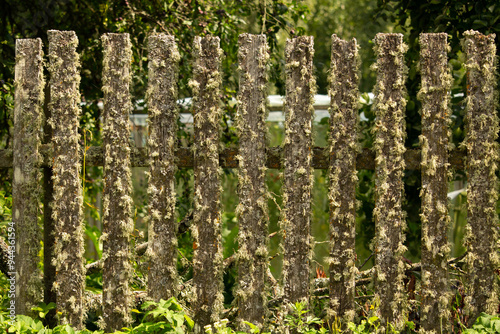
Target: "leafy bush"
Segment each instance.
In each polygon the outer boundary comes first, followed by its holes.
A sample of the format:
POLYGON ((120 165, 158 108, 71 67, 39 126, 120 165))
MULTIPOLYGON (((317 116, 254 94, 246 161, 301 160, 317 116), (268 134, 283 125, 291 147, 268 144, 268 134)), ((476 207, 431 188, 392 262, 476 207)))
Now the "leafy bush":
POLYGON ((462 332, 464 334, 469 334, 490 333, 500 333, 500 316, 496 315, 489 315, 485 313, 481 313, 481 315, 479 316, 471 329, 467 329, 462 332))

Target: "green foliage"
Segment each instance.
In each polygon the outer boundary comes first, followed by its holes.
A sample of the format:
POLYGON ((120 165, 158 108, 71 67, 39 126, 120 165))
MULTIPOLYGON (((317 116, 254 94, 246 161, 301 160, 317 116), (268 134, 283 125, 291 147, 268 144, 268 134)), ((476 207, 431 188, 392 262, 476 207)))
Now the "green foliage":
MULTIPOLYGON (((153 302, 146 302, 142 305, 142 309, 145 311, 142 323, 132 328, 126 328, 122 332, 119 331, 115 333, 131 333, 137 334, 144 333, 173 333, 180 334, 185 333, 194 328, 194 322, 185 312, 183 308, 176 299, 173 297, 167 300, 161 300, 157 303, 153 302)), ((142 313, 137 310, 132 311, 136 313, 142 313)))
MULTIPOLYGON (((362 319, 360 323, 356 324, 352 322, 349 322, 348 325, 349 330, 351 330, 353 334, 363 334, 378 333, 378 330, 381 324, 380 319, 376 316, 369 316, 368 318, 362 319)), ((406 321, 405 326, 402 332, 405 333, 415 333, 415 324, 410 321, 406 321)), ((388 324, 387 328, 386 333, 394 334, 399 333, 392 324, 388 324)))
POLYGON ((466 329, 461 333, 466 334, 492 333, 500 333, 500 316, 496 315, 489 315, 485 313, 481 313, 473 325, 471 329, 466 329))
POLYGON ((376 316, 372 316, 362 320, 361 319, 361 323, 357 325, 351 322, 348 323, 348 328, 355 334, 360 334, 377 332, 378 328, 380 325, 380 319, 376 316))
POLYGON ((39 305, 35 307, 32 308, 32 311, 36 312, 38 312, 34 314, 38 314, 38 318, 43 319, 45 319, 46 316, 51 310, 56 309, 56 304, 52 302, 48 304, 43 303, 39 303, 39 305))
POLYGON ((305 333, 309 334, 320 333, 328 333, 327 329, 323 325, 323 321, 320 319, 311 315, 309 310, 305 309, 305 304, 299 302, 290 305, 292 313, 287 315, 285 319, 285 325, 291 329, 293 329, 298 333, 305 333))

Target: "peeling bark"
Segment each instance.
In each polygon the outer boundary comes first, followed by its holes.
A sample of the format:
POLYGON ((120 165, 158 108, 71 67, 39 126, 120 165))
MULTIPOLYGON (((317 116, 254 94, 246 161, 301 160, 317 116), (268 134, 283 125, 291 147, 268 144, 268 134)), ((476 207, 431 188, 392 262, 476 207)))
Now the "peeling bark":
POLYGON ((193 308, 196 325, 195 331, 199 334, 205 325, 218 321, 223 308, 222 279, 222 267, 223 259, 222 248, 220 198, 221 193, 219 159, 220 121, 222 114, 220 103, 221 75, 220 70, 221 60, 223 53, 219 46, 220 42, 219 37, 196 37, 193 48, 195 61, 193 79, 189 84, 193 92, 194 116, 194 189, 195 193, 192 232, 194 241, 193 276, 194 293, 193 298, 194 303, 193 308))
POLYGON ((239 222, 238 247, 238 285, 235 295, 238 301, 238 312, 239 326, 242 330, 247 328, 242 321, 248 321, 262 328, 267 313, 265 284, 268 265, 268 226, 267 189, 265 182, 266 166, 266 140, 267 130, 265 122, 267 115, 266 103, 268 48, 265 35, 259 35, 241 34, 239 40, 240 88, 238 99, 237 127, 239 132, 240 139, 238 161, 239 159, 238 189, 239 203, 237 210, 239 222))
POLYGON ((53 286, 57 296, 58 311, 62 313, 60 320, 61 324, 68 324, 82 330, 84 312, 82 299, 85 280, 84 257, 84 244, 82 220, 83 216, 83 196, 79 173, 81 166, 79 152, 79 141, 80 137, 78 131, 80 112, 80 99, 79 86, 80 82, 79 67, 79 56, 76 52, 78 41, 76 34, 72 31, 62 32, 52 30, 48 32, 49 48, 50 95, 51 99, 49 106, 52 115, 49 121, 53 131, 52 138, 54 152, 53 169, 53 200, 52 215, 55 225, 55 242, 53 263, 56 268, 56 279, 53 286))
POLYGON ((101 237, 103 241, 103 317, 101 325, 108 332, 118 330, 130 324, 132 320, 130 315, 131 295, 129 284, 132 272, 130 249, 130 236, 133 231, 132 211, 133 205, 131 195, 132 191, 131 180, 129 138, 130 134, 129 117, 131 106, 129 87, 131 80, 130 68, 132 52, 129 34, 106 34, 101 37, 102 41, 104 58, 103 65, 103 81, 104 103, 103 126, 104 168, 103 214, 103 233, 101 237))
POLYGON ((359 83, 359 65, 358 46, 355 39, 347 43, 333 34, 332 41, 330 80, 330 89, 329 93, 331 97, 330 120, 330 166, 329 171, 330 235, 330 298, 329 321, 333 321, 337 318, 342 320, 343 325, 354 320, 355 312, 354 307, 356 266, 355 233, 356 200, 355 191, 357 182, 356 159, 358 147, 357 129, 358 125, 359 83))
POLYGON ((17 315, 27 315, 31 313, 31 308, 41 302, 43 289, 40 270, 38 268, 41 234, 38 222, 39 205, 41 198, 40 174, 41 158, 39 148, 42 137, 42 122, 44 96, 43 55, 41 39, 16 39, 15 91, 13 165, 13 219, 16 236, 16 254, 15 258, 16 276, 16 291, 15 306, 17 315))
POLYGON ((147 96, 150 126, 148 144, 150 165, 150 175, 148 188, 150 221, 149 234, 149 247, 147 253, 149 258, 148 287, 148 295, 154 300, 158 302, 162 299, 166 300, 171 297, 177 295, 178 278, 176 265, 177 261, 177 224, 175 216, 175 173, 176 169, 175 158, 175 148, 177 129, 178 108, 176 103, 177 95, 178 63, 180 59, 174 37, 161 34, 156 34, 149 37, 148 49, 149 53, 149 82, 147 96))
POLYGON ((404 120, 406 100, 405 82, 407 69, 403 58, 408 47, 403 43, 403 34, 377 34, 374 40, 377 59, 375 66, 377 73, 377 82, 375 88, 375 97, 376 121, 374 129, 376 136, 374 144, 376 171, 376 206, 374 212, 376 230, 374 250, 375 254, 375 272, 374 281, 376 302, 380 303, 378 310, 381 320, 380 332, 385 332, 388 323, 394 324, 398 330, 404 326, 406 307, 403 281, 404 273, 404 264, 402 260, 402 255, 406 249, 404 245, 405 214, 402 209, 403 190, 404 154, 405 124, 404 120))
POLYGON ((315 79, 313 73, 313 37, 301 36, 287 41, 285 50, 286 72, 286 97, 284 109, 285 115, 284 168, 283 183, 283 216, 281 224, 281 228, 283 235, 283 250, 284 254, 283 267, 283 274, 284 296, 285 301, 294 303, 300 301, 309 302, 311 272, 310 268, 312 252, 312 244, 310 234, 311 204, 311 190, 313 181, 312 166, 312 118, 314 114, 313 102, 316 89, 315 79))
POLYGON ((466 56, 467 80, 466 144, 467 152, 467 207, 468 223, 466 227, 466 234, 464 242, 468 252, 466 258, 468 272, 467 285, 468 292, 465 300, 469 319, 469 325, 472 325, 481 312, 495 313, 499 298, 498 285, 495 270, 499 269, 500 265, 498 243, 498 216, 496 212, 496 205, 498 197, 498 186, 496 174, 498 161, 498 144, 496 140, 498 136, 499 122, 497 114, 498 100, 496 70, 497 60, 494 34, 486 36, 471 30, 464 33, 463 49, 466 56))
POLYGON ((422 134, 419 139, 422 149, 422 189, 420 195, 422 199, 422 241, 421 245, 422 259, 422 314, 421 319, 422 333, 450 333, 450 303, 451 293, 449 288, 447 263, 450 251, 450 247, 447 238, 450 220, 448 209, 448 158, 449 138, 451 134, 449 127, 451 121, 450 94, 452 79, 448 66, 447 53, 449 47, 447 43, 447 33, 438 34, 420 34, 420 50, 421 88, 417 96, 422 103, 422 134))

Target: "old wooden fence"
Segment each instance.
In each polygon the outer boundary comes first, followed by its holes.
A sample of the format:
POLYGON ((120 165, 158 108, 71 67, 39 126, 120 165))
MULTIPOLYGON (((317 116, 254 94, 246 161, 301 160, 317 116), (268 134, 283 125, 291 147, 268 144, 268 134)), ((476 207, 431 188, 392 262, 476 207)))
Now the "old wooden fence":
MULTIPOLYGON (((102 38, 104 52, 103 81, 104 103, 102 148, 90 149, 85 163, 104 166, 103 263, 103 325, 110 331, 129 324, 132 293, 128 284, 132 274, 130 236, 133 231, 131 189, 131 166, 150 166, 149 188, 150 231, 147 253, 150 259, 147 293, 154 301, 176 295, 178 288, 174 178, 176 166, 194 168, 195 198, 192 233, 194 240, 193 315, 200 327, 217 320, 223 308, 222 283, 223 266, 220 201, 220 168, 239 168, 238 288, 235 292, 239 319, 262 325, 267 313, 268 230, 265 176, 266 168, 284 168, 282 227, 284 256, 282 284, 285 301, 309 300, 311 288, 311 240, 310 236, 312 169, 329 169, 330 202, 329 316, 352 320, 355 313, 355 205, 356 169, 376 169, 376 225, 374 286, 384 327, 388 321, 400 326, 405 314, 406 297, 403 282, 406 267, 402 259, 405 218, 402 208, 403 173, 405 169, 422 169, 422 265, 421 326, 428 332, 448 328, 451 291, 448 276, 449 245, 447 239, 449 220, 447 205, 448 173, 450 168, 466 168, 468 177, 467 294, 466 304, 473 317, 481 311, 493 312, 498 301, 494 271, 498 267, 497 182, 495 174, 498 160, 494 37, 471 31, 465 32, 463 48, 468 74, 466 155, 449 147, 451 77, 447 63, 447 34, 421 34, 420 43, 422 122, 421 150, 405 149, 405 45, 401 34, 380 34, 376 35, 375 142, 373 150, 359 151, 357 141, 358 104, 358 47, 355 40, 345 41, 332 35, 330 95, 330 147, 312 148, 312 118, 314 111, 313 38, 299 37, 286 41, 286 67, 285 140, 282 149, 265 147, 265 133, 268 48, 265 36, 244 34, 239 39, 240 90, 238 96, 239 150, 219 150, 219 131, 222 51, 217 37, 196 38, 193 46, 194 62, 191 86, 194 96, 194 149, 176 148, 178 52, 173 37, 160 34, 149 37, 149 80, 147 98, 150 123, 147 152, 129 147, 130 78, 131 48, 129 34, 106 34, 102 38)), ((54 220, 55 235, 45 235, 45 294, 55 293, 62 321, 81 328, 85 310, 83 296, 86 269, 83 262, 82 193, 80 174, 82 158, 78 129, 80 111, 78 38, 73 32, 49 31, 49 89, 45 90, 41 39, 21 39, 16 42, 14 141, 12 160, 6 150, 2 167, 13 167, 13 217, 17 233, 17 287, 15 304, 18 315, 26 312, 41 299, 43 289, 38 267, 40 244, 38 221, 41 193, 40 172, 52 173, 52 199, 45 195, 46 221, 54 220), (42 145, 42 108, 45 92, 50 94, 49 110, 52 139, 48 145, 42 145)))

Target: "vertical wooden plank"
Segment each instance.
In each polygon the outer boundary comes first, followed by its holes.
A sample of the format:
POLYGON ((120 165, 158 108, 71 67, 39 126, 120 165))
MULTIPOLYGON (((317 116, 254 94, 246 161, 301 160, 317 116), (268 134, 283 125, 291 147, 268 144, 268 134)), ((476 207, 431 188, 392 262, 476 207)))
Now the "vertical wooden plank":
POLYGON ((176 102, 177 97, 178 64, 180 57, 174 37, 163 34, 155 34, 150 36, 148 40, 149 65, 149 80, 147 96, 147 102, 149 114, 149 136, 148 143, 150 163, 150 175, 148 189, 150 218, 148 255, 149 259, 148 286, 148 295, 155 301, 165 300, 177 294, 178 277, 176 264, 177 260, 177 224, 175 216, 175 205, 176 201, 174 181, 176 168, 175 161, 175 153, 178 110, 176 102))
POLYGON ((43 103, 44 98, 43 55, 41 39, 16 39, 15 92, 13 166, 14 171, 13 180, 13 219, 16 237, 16 254, 15 258, 16 280, 16 291, 15 306, 17 315, 29 314, 34 306, 42 300, 42 287, 41 274, 38 268, 41 234, 38 222, 39 204, 41 192, 40 182, 41 174, 39 168, 41 164, 41 156, 39 152, 39 148, 42 137, 41 131, 42 127, 43 103))
POLYGON ((496 141, 499 129, 497 112, 498 102, 496 70, 497 60, 494 34, 486 36, 471 30, 464 33, 463 49, 466 55, 467 81, 467 110, 466 114, 467 134, 466 138, 467 156, 467 195, 468 223, 466 228, 465 245, 467 249, 466 261, 468 268, 466 307, 470 317, 469 321, 471 325, 481 312, 494 313, 499 301, 497 278, 495 272, 500 266, 497 244, 498 240, 498 216, 496 212, 496 205, 498 197, 498 183, 496 175, 498 160, 498 145, 496 141))
POLYGON ((195 193, 192 232, 194 240, 193 281, 195 291, 193 308, 196 325, 195 332, 201 332, 204 326, 218 320, 223 307, 222 280, 222 264, 223 260, 221 230, 220 196, 221 192, 220 185, 219 150, 221 109, 220 102, 221 75, 220 70, 222 51, 219 46, 220 42, 219 37, 196 37, 194 41, 194 75, 189 84, 193 91, 194 115, 194 187, 195 193))
POLYGON ((104 260, 103 269, 103 325, 106 331, 114 331, 126 326, 131 323, 130 311, 131 293, 129 286, 132 271, 130 253, 130 236, 133 232, 132 209, 133 205, 131 195, 132 191, 131 182, 129 135, 130 137, 129 115, 131 108, 129 89, 131 79, 130 68, 132 52, 129 34, 109 34, 102 35, 103 53, 103 82, 104 102, 103 125, 104 167, 103 215, 103 256, 104 260))
MULTIPOLYGON (((53 181, 52 178, 53 174, 52 166, 42 166, 43 180, 43 269, 43 283, 44 287, 43 298, 43 303, 48 304, 57 302, 57 294, 54 289, 54 284, 56 280, 56 267, 53 261, 55 253, 55 224, 52 215, 52 206, 54 195, 53 181)), ((50 83, 44 88, 44 119, 49 120, 51 111, 49 107, 50 99, 50 83)), ((43 138, 42 145, 51 143, 52 139, 52 127, 47 120, 43 127, 43 138)), ((46 314, 45 319, 47 326, 53 327, 57 326, 56 309, 52 309, 46 314)))
POLYGON ((343 324, 354 320, 355 275, 357 271, 355 264, 356 259, 355 242, 355 224, 356 204, 355 191, 357 182, 356 159, 358 148, 357 128, 358 124, 359 84, 359 65, 358 46, 355 39, 347 42, 332 34, 331 66, 330 73, 330 89, 329 93, 331 98, 330 119, 330 164, 329 173, 330 185, 329 192, 330 214, 330 304, 329 317, 331 322, 337 318, 343 320, 343 324))
POLYGON ((265 284, 268 265, 268 253, 267 249, 268 235, 267 187, 265 183, 266 165, 266 142, 267 128, 265 122, 267 115, 266 103, 268 47, 265 35, 259 35, 241 34, 239 40, 240 89, 238 96, 237 126, 240 138, 239 151, 239 164, 238 185, 239 204, 237 208, 239 223, 238 246, 238 287, 235 294, 238 299, 238 310, 239 328, 246 329, 242 321, 247 321, 262 327, 267 312, 265 284))
POLYGON ((80 81, 79 68, 79 56, 76 52, 78 41, 76 34, 72 31, 61 31, 49 30, 48 35, 49 42, 50 102, 49 108, 51 113, 50 123, 53 131, 52 140, 54 152, 53 166, 53 198, 52 215, 55 225, 55 249, 56 279, 54 286, 57 296, 58 311, 62 313, 59 321, 63 324, 69 324, 78 329, 82 329, 84 312, 82 300, 85 280, 84 265, 84 246, 82 221, 83 217, 83 196, 80 175, 81 165, 80 161, 79 142, 80 136, 78 132, 80 109, 80 98, 79 87, 80 81))
POLYGON ((432 333, 449 333, 451 329, 449 305, 451 298, 448 280, 447 262, 450 250, 447 237, 450 219, 448 212, 448 159, 449 137, 451 133, 449 129, 451 111, 449 106, 452 78, 449 72, 447 57, 448 46, 446 33, 434 34, 422 33, 420 37, 420 56, 421 88, 417 96, 422 103, 422 133, 420 140, 422 151, 422 189, 420 195, 422 199, 422 247, 421 251, 422 275, 422 308, 421 325, 425 332, 432 333))
POLYGON ((314 115, 313 101, 316 89, 313 71, 313 38, 309 36, 302 36, 287 41, 285 50, 286 72, 286 96, 284 109, 285 113, 284 172, 283 204, 284 208, 282 226, 284 251, 283 272, 284 298, 286 302, 308 301, 310 288, 310 264, 312 252, 312 247, 310 234, 311 200, 311 191, 313 179, 312 168, 312 119, 314 115))
POLYGON ((403 176, 405 164, 403 155, 405 151, 404 141, 405 137, 405 83, 407 71, 403 57, 408 47, 403 42, 403 34, 379 34, 374 39, 375 44, 377 81, 375 88, 375 98, 376 120, 375 126, 376 136, 374 147, 376 155, 376 206, 374 212, 376 228, 375 243, 375 299, 380 303, 378 311, 382 322, 381 327, 383 333, 388 323, 393 323, 398 329, 404 326, 405 296, 403 281, 404 273, 404 264, 402 260, 402 255, 405 251, 403 230, 405 229, 405 215, 402 209, 403 189, 403 176))

